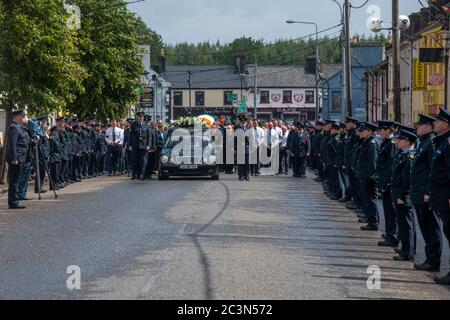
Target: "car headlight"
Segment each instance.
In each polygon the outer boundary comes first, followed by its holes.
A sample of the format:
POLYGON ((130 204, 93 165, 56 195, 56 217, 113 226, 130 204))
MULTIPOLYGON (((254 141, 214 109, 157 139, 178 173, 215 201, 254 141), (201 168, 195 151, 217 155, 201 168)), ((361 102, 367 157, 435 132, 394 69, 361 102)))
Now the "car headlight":
POLYGON ((161 163, 166 164, 168 163, 169 159, 169 157, 165 156, 162 156, 161 159, 160 157, 161 163))

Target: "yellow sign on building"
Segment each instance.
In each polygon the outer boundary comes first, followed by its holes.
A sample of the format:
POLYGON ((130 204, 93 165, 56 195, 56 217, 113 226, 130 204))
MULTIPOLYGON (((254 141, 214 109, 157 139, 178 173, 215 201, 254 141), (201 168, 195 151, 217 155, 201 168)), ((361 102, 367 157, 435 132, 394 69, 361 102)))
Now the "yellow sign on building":
POLYGON ((427 88, 427 82, 426 67, 424 63, 420 63, 418 59, 414 59, 414 90, 426 90, 427 88))

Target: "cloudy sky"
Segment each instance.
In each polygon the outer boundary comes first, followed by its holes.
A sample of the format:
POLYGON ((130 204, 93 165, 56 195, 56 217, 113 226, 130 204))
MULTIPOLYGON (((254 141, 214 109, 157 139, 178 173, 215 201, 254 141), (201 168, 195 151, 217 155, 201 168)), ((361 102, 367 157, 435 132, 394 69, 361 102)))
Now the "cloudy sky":
MULTIPOLYGON (((330 0, 145 0, 147 1, 128 5, 129 9, 138 13, 146 23, 162 35, 166 43, 214 41, 229 42, 238 37, 247 36, 268 41, 276 39, 297 38, 314 32, 314 26, 296 25, 289 25, 284 22, 289 19, 317 22, 320 30, 336 25, 340 22, 339 6, 330 0)), ((351 32, 361 34, 371 34, 366 25, 371 13, 366 13, 369 7, 375 5, 379 7, 380 15, 387 25, 391 20, 391 0, 370 0, 363 9, 352 9, 351 20, 351 32)), ((421 7, 417 0, 400 0, 401 7, 400 14, 407 14, 418 11, 421 7)), ((363 4, 366 0, 354 0, 350 2, 355 6, 363 4)), ((339 28, 323 34, 334 36, 338 34, 339 28)), ((344 0, 338 0, 341 4, 344 0)))

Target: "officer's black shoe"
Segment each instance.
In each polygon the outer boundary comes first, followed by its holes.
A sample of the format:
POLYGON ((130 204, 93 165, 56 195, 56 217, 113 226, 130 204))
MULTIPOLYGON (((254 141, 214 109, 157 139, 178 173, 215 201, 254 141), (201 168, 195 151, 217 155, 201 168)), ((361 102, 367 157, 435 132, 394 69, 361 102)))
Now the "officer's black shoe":
POLYGON ((368 223, 368 219, 366 218, 360 218, 358 221, 358 223, 368 223))
POLYGON ((378 226, 370 225, 365 225, 367 226, 362 226, 361 229, 363 231, 378 231, 378 226))
POLYGON ((349 199, 345 197, 345 198, 339 200, 340 203, 346 203, 350 200, 349 199))
POLYGON ((402 253, 401 252, 401 249, 397 247, 398 248, 394 248, 394 252, 398 254, 402 253))
POLYGON ((250 181, 249 177, 246 177, 245 179, 246 181, 250 181))
POLYGON ((26 207, 21 205, 17 205, 15 206, 10 206, 9 209, 15 210, 26 209, 26 207))
POLYGON ((365 213, 365 210, 360 208, 356 209, 355 208, 355 213, 360 214, 365 213))
POLYGON ((387 235, 386 234, 382 234, 382 238, 385 239, 387 239, 387 235))
POLYGON ((362 214, 357 214, 357 217, 362 219, 366 219, 367 218, 366 214, 360 213, 362 214))
POLYGON ((414 259, 409 257, 405 257, 400 255, 396 256, 395 257, 394 255, 393 260, 398 261, 404 261, 413 262, 414 259))
POLYGON ((239 177, 239 181, 244 181, 244 178, 243 177, 239 177))
POLYGON ((434 279, 434 281, 438 284, 443 285, 450 286, 450 273, 445 276, 441 277, 436 276, 434 279))
POLYGON ((397 241, 383 240, 385 241, 380 241, 378 242, 378 246, 383 247, 392 247, 394 248, 398 246, 398 241, 397 241))
POLYGON ((427 262, 426 262, 422 264, 414 264, 414 269, 418 270, 419 271, 435 272, 439 272, 440 270, 440 266, 438 265, 432 265, 427 262))

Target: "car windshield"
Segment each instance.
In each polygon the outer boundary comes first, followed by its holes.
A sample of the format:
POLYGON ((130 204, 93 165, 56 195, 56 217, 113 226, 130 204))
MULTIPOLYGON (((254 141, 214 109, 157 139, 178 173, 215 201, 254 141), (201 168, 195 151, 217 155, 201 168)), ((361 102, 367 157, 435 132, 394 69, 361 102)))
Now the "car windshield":
POLYGON ((165 148, 170 149, 172 149, 184 140, 187 139, 191 139, 191 144, 192 148, 198 147, 201 146, 203 150, 204 149, 210 146, 212 142, 210 136, 206 135, 201 136, 203 137, 195 136, 193 131, 189 131, 189 134, 184 135, 180 136, 175 136, 174 138, 173 134, 170 134, 165 144, 165 148))

